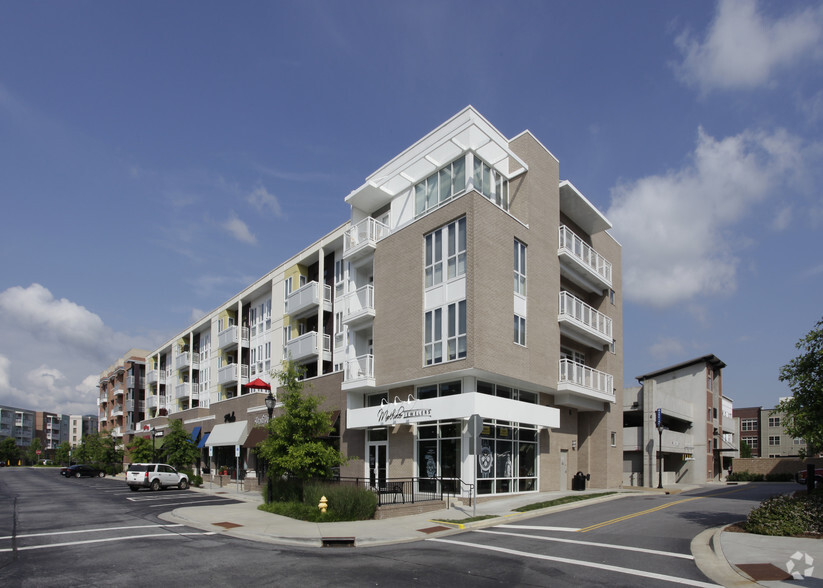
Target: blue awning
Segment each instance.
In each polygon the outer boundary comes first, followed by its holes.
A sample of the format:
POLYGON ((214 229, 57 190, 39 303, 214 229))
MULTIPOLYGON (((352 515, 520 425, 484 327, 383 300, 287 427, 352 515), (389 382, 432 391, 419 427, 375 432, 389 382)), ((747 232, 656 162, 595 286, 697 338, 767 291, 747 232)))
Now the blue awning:
POLYGON ((194 444, 198 443, 198 438, 200 434, 201 430, 201 427, 197 426, 199 427, 194 427, 194 428, 191 434, 191 439, 194 444))
POLYGON ((209 437, 210 433, 205 433, 201 439, 198 445, 197 444, 198 448, 202 448, 204 447, 206 442, 209 437))

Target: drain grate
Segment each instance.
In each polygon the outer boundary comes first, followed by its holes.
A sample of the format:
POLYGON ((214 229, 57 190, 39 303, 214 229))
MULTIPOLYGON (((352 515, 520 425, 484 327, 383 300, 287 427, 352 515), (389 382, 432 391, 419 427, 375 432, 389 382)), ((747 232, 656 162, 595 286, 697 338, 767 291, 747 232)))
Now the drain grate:
POLYGON ((321 539, 322 543, 322 547, 355 547, 355 537, 325 537, 321 539))
POLYGON ((780 568, 770 563, 763 563, 761 564, 735 564, 735 566, 748 575, 757 582, 764 581, 776 581, 791 580, 792 576, 780 568))
POLYGON ((419 529, 418 532, 422 532, 428 534, 444 530, 448 530, 452 528, 451 527, 441 526, 436 526, 427 528, 421 529, 419 529))
POLYGON ((214 525, 223 527, 227 529, 237 528, 238 527, 242 527, 243 525, 238 524, 230 522, 219 522, 217 523, 213 523, 214 525))

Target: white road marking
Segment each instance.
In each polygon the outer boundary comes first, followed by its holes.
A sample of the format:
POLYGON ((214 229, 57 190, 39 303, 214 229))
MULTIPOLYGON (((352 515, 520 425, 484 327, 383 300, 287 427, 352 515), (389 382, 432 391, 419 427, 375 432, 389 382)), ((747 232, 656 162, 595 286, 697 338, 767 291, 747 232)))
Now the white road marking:
POLYGON ((68 531, 62 531, 31 534, 24 534, 12 536, 8 536, 0 537, 0 540, 4 540, 16 538, 25 538, 43 536, 74 534, 102 532, 131 529, 152 528, 181 527, 185 525, 179 524, 155 524, 151 525, 140 525, 132 526, 110 527, 91 529, 68 531))
POLYGON ((499 525, 499 527, 504 528, 521 529, 528 530, 546 530, 550 531, 573 532, 577 532, 581 529, 577 528, 545 526, 517 525, 503 524, 505 525, 499 525))
MULTIPOLYGON (((17 547, 15 551, 21 551, 50 548, 109 542, 136 539, 173 538, 179 537, 181 535, 212 535, 217 534, 214 532, 189 532, 185 533, 171 533, 144 535, 139 535, 89 540, 61 543, 46 544, 33 546, 17 547)), ((10 552, 15 550, 11 548, 0 549, 0 552, 10 552)))
MULTIPOLYGON (((475 532, 481 533, 503 535, 516 537, 575 544, 638 552, 655 555, 685 559, 690 560, 694 560, 693 555, 674 552, 670 552, 637 547, 619 545, 584 541, 570 539, 549 537, 489 530, 480 529, 475 532)), ((533 527, 540 530, 543 527, 533 527)))
POLYGON ((646 572, 629 568, 625 568, 606 564, 531 553, 493 546, 443 539, 431 538, 426 541, 445 543, 484 550, 497 552, 517 556, 569 564, 631 575, 703 588, 718 588, 719 585, 705 582, 650 572, 646 572))
POLYGON ((155 505, 149 505, 149 508, 161 508, 169 506, 182 505, 190 505, 192 504, 197 505, 210 502, 224 502, 232 499, 216 499, 214 500, 197 500, 185 502, 173 503, 167 503, 155 505))

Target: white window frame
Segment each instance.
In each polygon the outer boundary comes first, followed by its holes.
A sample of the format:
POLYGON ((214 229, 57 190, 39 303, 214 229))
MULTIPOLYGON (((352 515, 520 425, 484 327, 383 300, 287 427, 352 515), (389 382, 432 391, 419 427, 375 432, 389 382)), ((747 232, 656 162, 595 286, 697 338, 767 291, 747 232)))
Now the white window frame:
POLYGON ((424 238, 424 287, 428 289, 439 285, 447 281, 461 277, 466 274, 466 257, 467 253, 466 236, 466 218, 462 217, 429 233, 424 238))
POLYGON ((527 245, 514 238, 514 292, 524 297, 526 296, 526 263, 527 245))
POLYGON ((520 316, 514 313, 514 343, 522 346, 526 346, 526 317, 520 316))

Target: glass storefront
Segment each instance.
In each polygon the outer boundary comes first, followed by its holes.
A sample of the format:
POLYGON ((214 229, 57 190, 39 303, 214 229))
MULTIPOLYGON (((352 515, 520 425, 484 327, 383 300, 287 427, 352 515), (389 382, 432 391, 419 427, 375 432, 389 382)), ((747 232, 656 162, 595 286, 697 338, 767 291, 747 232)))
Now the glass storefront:
POLYGON ((427 480, 439 477, 443 479, 443 491, 450 492, 458 492, 459 488, 461 456, 460 450, 461 421, 445 421, 437 423, 424 423, 418 426, 417 448, 419 484, 421 491, 437 491, 435 480, 427 480))

